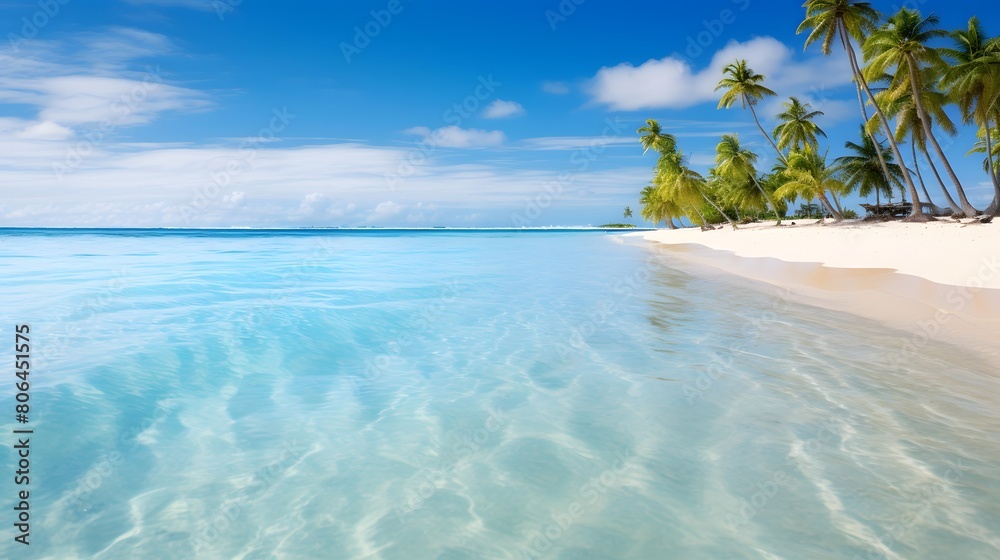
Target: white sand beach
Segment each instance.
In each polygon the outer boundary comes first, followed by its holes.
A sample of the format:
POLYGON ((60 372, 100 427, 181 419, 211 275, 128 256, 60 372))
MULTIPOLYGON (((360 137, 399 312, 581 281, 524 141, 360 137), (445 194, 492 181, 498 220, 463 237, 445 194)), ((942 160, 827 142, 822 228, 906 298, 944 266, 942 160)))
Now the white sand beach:
POLYGON ((660 248, 689 263, 707 266, 786 288, 811 304, 872 318, 908 332, 901 336, 901 344, 939 340, 962 345, 992 357, 999 356, 995 339, 1000 330, 1000 225, 947 221, 924 224, 893 222, 869 223, 854 221, 821 225, 814 220, 788 220, 779 228, 772 222, 706 231, 694 228, 628 234, 663 244, 660 248))

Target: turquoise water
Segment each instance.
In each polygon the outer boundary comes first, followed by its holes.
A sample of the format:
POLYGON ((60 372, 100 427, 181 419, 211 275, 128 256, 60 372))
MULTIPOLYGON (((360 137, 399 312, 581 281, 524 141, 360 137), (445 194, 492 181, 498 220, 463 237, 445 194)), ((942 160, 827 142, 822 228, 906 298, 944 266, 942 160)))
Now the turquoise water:
MULTIPOLYGON (((671 257, 599 232, 129 232, 5 231, 0 237, 4 330, 29 322, 32 330, 31 546, 13 543, 13 511, 5 505, 0 558, 335 558, 420 559, 525 558, 582 559, 889 559, 1000 558, 1000 386, 993 366, 957 348, 930 342, 908 369, 887 368, 887 358, 908 334, 851 316, 803 305, 781 290, 732 277, 696 273, 671 257)), ((0 384, 2 502, 14 501, 13 378, 9 367, 0 384)))

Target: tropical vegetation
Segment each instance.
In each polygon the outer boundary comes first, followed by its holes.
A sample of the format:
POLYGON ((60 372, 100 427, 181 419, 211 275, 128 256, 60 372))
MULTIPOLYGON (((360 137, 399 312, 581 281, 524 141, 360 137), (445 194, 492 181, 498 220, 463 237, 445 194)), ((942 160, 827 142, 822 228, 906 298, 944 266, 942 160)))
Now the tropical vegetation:
POLYGON ((658 155, 650 184, 640 192, 641 217, 673 229, 688 223, 706 228, 718 223, 737 224, 774 218, 780 226, 791 204, 799 203, 799 216, 829 217, 836 221, 858 215, 840 204, 843 198, 854 194, 881 204, 897 195, 913 204, 906 221, 927 221, 942 214, 963 217, 1000 214, 1000 38, 988 36, 979 19, 972 16, 964 28, 951 31, 941 28, 939 18, 907 7, 885 16, 868 3, 850 0, 805 0, 805 16, 796 32, 805 34, 805 49, 817 42, 825 56, 837 48, 846 52, 851 80, 856 85, 860 114, 858 138, 832 148, 842 152, 832 157, 819 121, 825 114, 805 100, 788 96, 769 131, 762 120, 761 102, 779 94, 768 86, 767 77, 754 71, 751 60, 737 59, 725 67, 718 83, 719 109, 743 108, 770 147, 767 157, 776 162, 771 169, 761 169, 762 157, 747 147, 736 133, 722 135, 716 148, 714 164, 705 175, 693 169, 674 135, 653 118, 637 131, 644 151, 658 155), (983 158, 983 171, 994 188, 993 202, 986 208, 976 208, 966 193, 967 185, 984 180, 976 177, 960 178, 942 143, 953 145, 959 126, 975 127, 978 141, 967 149, 969 155, 983 158), (937 192, 943 207, 932 199, 931 191, 937 192))

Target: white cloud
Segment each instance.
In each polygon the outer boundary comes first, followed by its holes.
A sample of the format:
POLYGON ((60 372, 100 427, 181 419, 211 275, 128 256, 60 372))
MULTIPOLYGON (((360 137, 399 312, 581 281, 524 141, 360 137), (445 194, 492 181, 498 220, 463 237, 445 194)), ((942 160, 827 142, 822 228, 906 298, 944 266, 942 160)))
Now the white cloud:
POLYGON ((127 3, 135 5, 147 5, 169 7, 181 7, 204 11, 211 11, 215 9, 214 4, 217 2, 225 2, 227 8, 235 4, 224 0, 123 0, 127 3))
POLYGON ((375 208, 369 215, 365 221, 369 223, 378 223, 393 219, 401 213, 404 209, 403 205, 390 201, 385 201, 378 204, 375 208))
POLYGON ((524 115, 526 111, 522 105, 516 102, 497 99, 488 105, 484 110, 482 116, 488 119, 495 119, 506 118, 524 115))
POLYGON ((741 43, 734 40, 715 53, 707 67, 697 71, 685 60, 675 56, 649 61, 637 66, 627 63, 601 68, 590 82, 589 91, 594 101, 616 110, 634 110, 654 108, 684 108, 711 101, 717 101, 721 93, 714 91, 725 66, 738 59, 747 59, 750 66, 758 73, 766 76, 765 85, 785 96, 787 90, 797 89, 837 87, 850 82, 850 73, 844 56, 823 57, 816 55, 805 61, 795 61, 792 50, 783 43, 771 37, 760 37, 741 43))
POLYGON ((246 193, 241 191, 235 191, 223 197, 223 202, 236 207, 243 205, 246 201, 246 193))
POLYGON ((43 121, 30 124, 24 128, 13 132, 14 137, 21 139, 34 140, 63 140, 73 136, 73 131, 54 122, 50 121, 43 121))
POLYGON ((415 127, 405 130, 405 133, 421 136, 425 142, 438 147, 459 148, 474 148, 498 146, 507 141, 503 131, 488 131, 476 129, 466 129, 456 126, 448 126, 432 130, 426 127, 415 127))
POLYGON ((0 103, 27 105, 36 108, 39 133, 66 137, 63 129, 103 126, 105 132, 120 126, 127 126, 151 122, 162 112, 201 110, 211 105, 208 96, 202 92, 166 83, 158 67, 147 67, 139 71, 130 67, 135 58, 172 52, 166 37, 144 31, 124 28, 114 28, 102 34, 82 34, 64 42, 48 42, 37 40, 27 45, 17 57, 5 51, 0 51, 0 103))
POLYGON ((544 137, 524 139, 514 147, 544 151, 567 151, 585 149, 599 149, 611 146, 619 146, 624 145, 639 146, 638 139, 632 136, 626 137, 611 136, 607 137, 597 136, 567 136, 563 137, 544 137))
POLYGON ((570 90, 567 84, 563 82, 553 81, 547 81, 542 83, 542 89, 544 92, 556 95, 563 95, 568 94, 570 90))

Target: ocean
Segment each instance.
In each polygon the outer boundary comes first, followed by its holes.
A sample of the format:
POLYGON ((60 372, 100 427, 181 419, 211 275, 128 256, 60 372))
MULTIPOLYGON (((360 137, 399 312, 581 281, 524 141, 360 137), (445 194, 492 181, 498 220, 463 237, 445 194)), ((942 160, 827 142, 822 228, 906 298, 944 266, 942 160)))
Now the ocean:
POLYGON ((885 559, 1000 558, 1000 385, 995 366, 959 347, 927 340, 914 357, 900 348, 911 335, 856 316, 809 306, 783 288, 692 268, 671 254, 609 232, 569 230, 5 230, 0 230, 3 329, 8 333, 0 391, 3 558, 437 559, 885 559), (30 326, 30 385, 26 423, 16 420, 15 328, 30 326), (20 433, 30 432, 30 483, 16 484, 20 433), (29 490, 30 546, 16 541, 21 490, 29 490))

